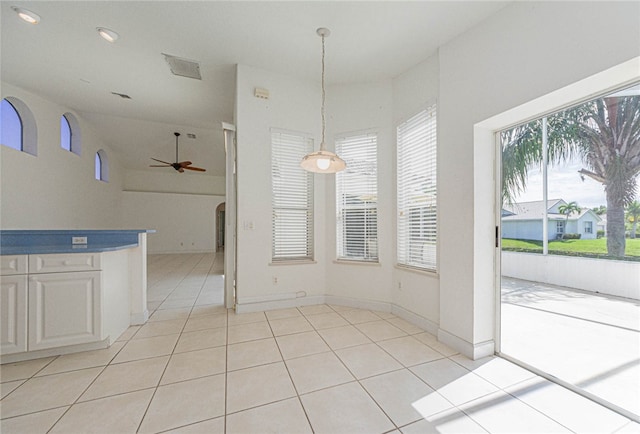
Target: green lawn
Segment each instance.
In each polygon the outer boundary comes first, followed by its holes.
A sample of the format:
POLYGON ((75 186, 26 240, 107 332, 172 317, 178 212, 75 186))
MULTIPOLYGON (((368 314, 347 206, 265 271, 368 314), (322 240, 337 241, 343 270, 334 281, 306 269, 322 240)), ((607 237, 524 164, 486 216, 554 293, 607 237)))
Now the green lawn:
MULTIPOLYGON (((581 256, 607 256, 606 239, 601 237, 601 239, 579 240, 555 240, 549 242, 549 252, 557 254, 581 256)), ((507 239, 502 239, 502 246, 503 250, 519 251, 542 252, 542 241, 507 239)), ((626 240, 625 259, 629 260, 640 261, 640 238, 626 240)))

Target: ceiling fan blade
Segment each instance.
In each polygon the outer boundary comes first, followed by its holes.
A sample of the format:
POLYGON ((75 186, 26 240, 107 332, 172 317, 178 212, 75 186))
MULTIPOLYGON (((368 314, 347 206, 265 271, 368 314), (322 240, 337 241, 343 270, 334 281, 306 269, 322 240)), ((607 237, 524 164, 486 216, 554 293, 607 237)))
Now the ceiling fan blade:
POLYGON ((205 172, 207 170, 202 168, 196 167, 186 166, 183 168, 189 170, 205 172))
POLYGON ((185 167, 190 165, 193 163, 190 161, 185 161, 177 163, 180 167, 185 167))
POLYGON ((173 164, 165 161, 164 161, 153 158, 151 158, 152 160, 162 163, 170 165, 173 164))
POLYGON ((167 165, 151 165, 148 167, 171 167, 171 165, 169 164, 165 164, 167 165))

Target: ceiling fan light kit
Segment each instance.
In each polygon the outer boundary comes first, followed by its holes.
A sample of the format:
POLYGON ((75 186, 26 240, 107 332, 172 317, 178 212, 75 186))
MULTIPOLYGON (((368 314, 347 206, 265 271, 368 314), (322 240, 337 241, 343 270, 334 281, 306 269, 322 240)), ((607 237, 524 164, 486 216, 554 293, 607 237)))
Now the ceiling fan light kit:
POLYGON ((181 134, 178 132, 174 132, 176 139, 176 162, 172 163, 153 158, 150 159, 160 163, 164 163, 161 165, 151 165, 148 167, 171 167, 175 169, 178 173, 184 173, 184 169, 195 171, 204 172, 207 170, 202 168, 191 166, 193 162, 189 161, 185 161, 179 162, 178 151, 178 138, 181 134))
POLYGON ((319 151, 313 152, 304 156, 300 164, 302 168, 308 171, 316 173, 335 173, 346 169, 346 162, 334 153, 326 149, 325 138, 325 126, 326 128, 325 114, 325 38, 331 34, 328 28, 319 28, 315 31, 322 39, 322 81, 321 79, 322 95, 321 115, 322 121, 322 138, 319 151))

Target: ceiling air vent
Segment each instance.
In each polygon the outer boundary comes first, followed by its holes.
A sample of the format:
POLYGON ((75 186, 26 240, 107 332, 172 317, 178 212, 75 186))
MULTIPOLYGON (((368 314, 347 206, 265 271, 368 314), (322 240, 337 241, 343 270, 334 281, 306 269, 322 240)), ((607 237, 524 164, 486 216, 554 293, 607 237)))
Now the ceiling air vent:
POLYGON ((202 78, 200 73, 200 69, 199 65, 196 61, 180 58, 170 55, 162 53, 165 59, 169 66, 171 71, 174 75, 186 77, 201 80, 202 78))
POLYGON ((196 135, 192 133, 187 133, 187 137, 190 139, 196 139, 196 135))

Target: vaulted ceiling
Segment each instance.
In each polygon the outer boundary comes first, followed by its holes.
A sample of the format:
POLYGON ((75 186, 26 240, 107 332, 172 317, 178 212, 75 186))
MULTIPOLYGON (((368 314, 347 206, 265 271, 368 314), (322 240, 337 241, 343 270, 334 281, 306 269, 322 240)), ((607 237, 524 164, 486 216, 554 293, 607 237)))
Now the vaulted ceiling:
POLYGON ((332 33, 327 42, 327 84, 381 81, 393 78, 436 53, 437 48, 505 6, 506 2, 485 1, 400 2, 341 2, 315 1, 309 2, 175 1, 1 1, 1 80, 76 110, 118 154, 118 158, 127 169, 147 170, 150 156, 171 160, 174 156, 174 131, 196 134, 196 139, 181 138, 181 155, 208 169, 208 175, 224 175, 224 153, 220 122, 232 122, 235 90, 234 64, 244 64, 319 82, 320 41, 314 30, 319 27, 328 27, 332 33), (202 81, 172 75, 162 53, 200 62, 202 81), (30 25, 18 19, 11 6, 25 7, 41 16, 40 24, 30 25), (109 43, 97 36, 96 27, 105 27, 116 31, 120 37, 115 43, 109 43), (132 99, 124 99, 111 93, 128 94, 132 99))

